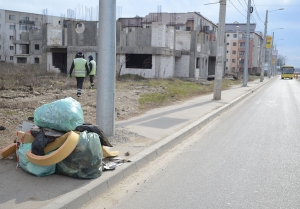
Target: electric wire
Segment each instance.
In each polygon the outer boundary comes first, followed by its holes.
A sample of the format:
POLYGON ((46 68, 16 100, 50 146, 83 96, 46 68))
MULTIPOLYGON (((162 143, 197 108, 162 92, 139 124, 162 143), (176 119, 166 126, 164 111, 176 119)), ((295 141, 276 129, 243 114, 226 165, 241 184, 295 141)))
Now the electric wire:
POLYGON ((246 10, 247 6, 245 9, 244 7, 240 1, 241 0, 238 0, 239 3, 246 12, 247 12, 247 8, 246 10))
MULTIPOLYGON (((258 22, 257 20, 256 22, 256 19, 252 13, 251 12, 250 17, 253 23, 255 23, 259 29, 260 30, 262 31, 262 29, 258 22)), ((244 0, 244 2, 246 6, 247 9, 248 7, 246 0, 244 0)), ((241 5, 242 5, 239 0, 238 0, 241 5)), ((257 11, 256 12, 257 14, 257 11)))
POLYGON ((257 10, 254 0, 252 0, 254 6, 254 10, 255 10, 257 16, 262 23, 264 23, 264 22, 260 17, 257 10))
POLYGON ((235 7, 238 12, 240 12, 240 14, 246 18, 246 16, 234 5, 231 1, 231 0, 228 1, 235 7))

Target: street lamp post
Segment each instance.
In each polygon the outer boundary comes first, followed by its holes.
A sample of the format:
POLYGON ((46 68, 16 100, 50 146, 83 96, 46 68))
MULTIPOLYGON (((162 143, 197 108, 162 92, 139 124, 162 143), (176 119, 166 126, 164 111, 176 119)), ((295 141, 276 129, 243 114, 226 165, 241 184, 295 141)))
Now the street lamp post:
MULTIPOLYGON (((278 71, 277 70, 277 59, 278 55, 277 44, 275 44, 274 47, 274 51, 275 55, 274 53, 275 60, 273 68, 274 70, 275 75, 277 75, 278 71)), ((279 40, 285 40, 283 39, 276 39, 279 40)), ((274 42, 276 41, 275 39, 274 42)))
POLYGON ((247 18, 247 22, 246 37, 246 43, 245 52, 244 65, 243 82, 243 86, 245 87, 247 86, 248 78, 248 68, 249 54, 249 50, 250 34, 250 16, 251 4, 251 0, 248 0, 247 18))
MULTIPOLYGON (((260 62, 261 69, 260 82, 263 82, 264 78, 264 70, 265 58, 266 42, 267 26, 268 22, 268 10, 266 10, 266 15, 265 24, 264 35, 263 42, 261 50, 261 64, 260 62)), ((284 8, 279 8, 281 9, 278 9, 270 11, 269 12, 272 12, 280 10, 284 10, 284 8)))
POLYGON ((268 10, 266 10, 266 14, 265 27, 264 32, 263 43, 261 49, 261 69, 260 82, 263 82, 264 78, 264 68, 265 56, 266 40, 267 27, 268 19, 268 10))
POLYGON ((225 33, 225 28, 226 8, 226 1, 228 0, 220 0, 219 20, 218 34, 217 47, 218 45, 215 73, 214 93, 213 98, 215 100, 221 100, 222 80, 224 65, 224 53, 225 33))
POLYGON ((239 78, 239 26, 236 26, 237 34, 237 55, 236 64, 237 62, 236 66, 237 78, 239 78))
POLYGON ((99 67, 97 70, 97 92, 96 115, 96 123, 104 132, 108 136, 114 136, 115 132, 115 81, 116 49, 116 0, 99 0, 99 17, 98 40, 98 57, 97 61, 99 67))
POLYGON ((269 77, 274 76, 274 72, 272 67, 273 65, 272 61, 273 59, 273 51, 274 35, 274 30, 282 29, 284 28, 275 28, 277 29, 273 29, 272 40, 271 48, 269 50, 269 55, 268 70, 268 77, 271 78, 269 77))

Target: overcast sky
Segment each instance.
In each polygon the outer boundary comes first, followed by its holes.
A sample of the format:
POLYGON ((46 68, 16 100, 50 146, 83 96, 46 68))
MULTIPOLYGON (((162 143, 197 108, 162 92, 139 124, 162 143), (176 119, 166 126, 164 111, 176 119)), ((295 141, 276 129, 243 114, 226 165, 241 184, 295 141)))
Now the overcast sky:
MULTIPOLYGON (((276 44, 280 54, 287 58, 286 64, 293 65, 300 68, 300 0, 252 0, 252 5, 254 4, 254 11, 252 14, 251 23, 257 23, 256 31, 264 31, 264 23, 266 15, 266 10, 272 11, 277 9, 284 8, 284 10, 269 12, 268 25, 268 33, 270 36, 274 32, 275 36, 275 40, 274 44, 276 44)), ((158 6, 161 6, 161 11, 170 13, 179 12, 199 12, 204 16, 216 23, 218 22, 219 8, 219 4, 203 5, 205 4, 218 2, 218 0, 117 0, 117 15, 124 17, 144 16, 151 12, 158 12, 158 6)), ((42 0, 29 0, 25 1, 15 0, 0 0, 0 8, 10 10, 42 14, 43 10, 47 9, 49 15, 61 16, 62 14, 67 15, 67 10, 70 9, 77 11, 77 16, 78 14, 79 8, 85 7, 97 9, 100 0, 78 1, 80 0, 50 0, 46 1, 42 0)), ((242 23, 246 23, 246 5, 249 0, 227 0, 226 19, 226 23, 232 23, 236 21, 242 23)))

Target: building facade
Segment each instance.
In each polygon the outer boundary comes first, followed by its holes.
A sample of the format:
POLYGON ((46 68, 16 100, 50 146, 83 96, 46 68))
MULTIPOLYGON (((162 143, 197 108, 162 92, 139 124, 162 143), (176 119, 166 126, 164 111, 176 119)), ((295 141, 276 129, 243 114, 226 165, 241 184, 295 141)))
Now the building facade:
POLYGON ((230 24, 225 24, 226 50, 226 72, 230 74, 239 74, 243 73, 244 69, 244 64, 248 59, 248 73, 252 75, 252 74, 256 74, 260 72, 260 53, 262 42, 262 34, 255 31, 256 24, 250 24, 249 50, 248 58, 245 57, 246 43, 246 30, 247 24, 236 23, 230 24))
MULTIPOLYGON (((147 78, 163 78, 174 77, 199 79, 206 79, 210 76, 214 76, 216 59, 216 47, 217 25, 196 12, 191 12, 187 13, 151 13, 144 17, 125 18, 121 18, 117 20, 116 44, 117 48, 116 71, 121 74, 138 74, 147 78)), ((20 12, 5 10, 0 10, 0 60, 17 64, 40 64, 43 70, 67 73, 77 52, 82 52, 87 56, 92 54, 97 61, 97 44, 98 29, 96 21, 91 21, 77 20, 45 15, 20 12)))
POLYGON ((59 27, 62 22, 62 18, 58 17, 45 15, 29 13, 13 11, 9 10, 0 10, 0 60, 2 61, 14 63, 28 63, 32 64, 41 62, 42 49, 44 45, 42 28, 46 25, 51 25, 55 27, 59 27))
POLYGON ((194 12, 188 13, 151 13, 144 17, 124 18, 119 18, 117 22, 117 73, 122 74, 138 74, 144 77, 153 78, 181 77, 182 78, 200 78, 207 79, 210 75, 214 75, 216 58, 216 45, 217 25, 204 17, 200 13, 194 12))

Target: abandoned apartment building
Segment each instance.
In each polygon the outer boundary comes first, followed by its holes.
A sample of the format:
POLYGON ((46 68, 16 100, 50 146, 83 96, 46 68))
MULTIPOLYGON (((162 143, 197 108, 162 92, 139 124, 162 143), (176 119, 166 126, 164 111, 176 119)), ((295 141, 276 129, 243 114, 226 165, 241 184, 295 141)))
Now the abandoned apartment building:
POLYGON ((188 13, 150 13, 145 17, 123 18, 119 18, 117 22, 117 71, 121 74, 137 74, 143 77, 150 78, 166 78, 170 77, 189 78, 201 78, 206 79, 210 76, 214 76, 216 57, 216 41, 217 25, 203 17, 200 13, 194 12, 188 13))
MULTIPOLYGON (((187 13, 151 13, 144 17, 123 18, 119 18, 116 23, 116 45, 117 49, 116 60, 116 72, 122 74, 137 74, 146 78, 167 78, 172 77, 204 79, 214 75, 216 58, 216 47, 217 25, 207 19, 197 12, 191 12, 187 13)), ((97 21, 90 21, 78 20, 52 16, 27 13, 4 10, 0 10, 0 24, 5 26, 2 40, 8 37, 9 49, 8 56, 4 52, 4 46, 2 46, 2 53, 0 59, 16 63, 40 63, 43 70, 67 73, 77 52, 82 51, 86 56, 93 55, 97 61, 97 37, 98 33, 97 26, 97 21)))

